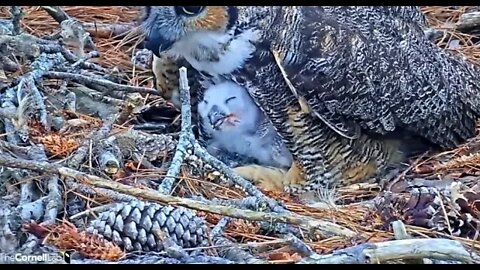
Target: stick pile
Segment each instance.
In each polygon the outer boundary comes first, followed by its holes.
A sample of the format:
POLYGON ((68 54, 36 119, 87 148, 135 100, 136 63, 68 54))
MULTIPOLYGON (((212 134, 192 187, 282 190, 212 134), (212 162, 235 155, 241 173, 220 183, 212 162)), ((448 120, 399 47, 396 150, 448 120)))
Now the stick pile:
MULTIPOLYGON (((136 7, 103 7, 14 6, 0 8, 0 129, 3 133, 0 138, 0 254, 53 254, 65 251, 71 252, 71 263, 394 263, 480 262, 477 243, 480 209, 478 137, 450 152, 429 154, 412 161, 405 170, 385 185, 370 183, 341 188, 322 205, 306 206, 283 194, 266 193, 236 175, 224 164, 206 152, 196 140, 192 131, 188 69, 180 68, 181 113, 162 98, 154 88, 149 65, 150 55, 142 49, 142 37, 134 21, 141 11, 136 7), (154 122, 142 120, 142 112, 154 106, 157 113, 154 122), (20 238, 22 232, 27 232, 28 239, 20 238)), ((442 47, 480 64, 480 48, 476 31, 478 12, 471 7, 429 7, 423 8, 429 19, 436 42, 442 47)), ((59 257, 58 263, 64 262, 65 257, 59 257)))

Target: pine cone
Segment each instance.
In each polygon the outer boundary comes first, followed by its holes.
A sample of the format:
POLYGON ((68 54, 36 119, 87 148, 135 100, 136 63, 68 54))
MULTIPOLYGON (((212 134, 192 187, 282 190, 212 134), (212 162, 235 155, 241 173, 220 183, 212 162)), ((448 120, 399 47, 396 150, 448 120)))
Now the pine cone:
POLYGON ((441 232, 445 232, 457 236, 471 238, 475 237, 480 211, 480 195, 472 190, 468 190, 460 183, 455 183, 450 186, 442 190, 427 187, 413 188, 408 195, 402 194, 386 193, 377 199, 377 211, 380 215, 385 223, 389 224, 393 220, 398 219, 403 221, 407 224, 429 228, 441 232))
POLYGON ((127 203, 119 203, 112 209, 101 213, 99 217, 91 222, 90 228, 86 229, 90 232, 102 235, 128 251, 163 251, 162 231, 165 236, 169 237, 179 246, 185 248, 190 248, 204 245, 207 238, 207 228, 205 222, 194 214, 191 210, 181 207, 163 206, 158 204, 139 201, 135 201, 127 203))

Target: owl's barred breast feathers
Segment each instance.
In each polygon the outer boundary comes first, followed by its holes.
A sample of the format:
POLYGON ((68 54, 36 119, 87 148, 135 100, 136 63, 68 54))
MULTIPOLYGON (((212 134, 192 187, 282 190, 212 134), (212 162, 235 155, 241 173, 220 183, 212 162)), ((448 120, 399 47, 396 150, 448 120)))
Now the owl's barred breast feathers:
MULTIPOLYGON (((410 143, 407 139, 444 148, 454 147, 475 135, 475 122, 480 113, 480 70, 475 66, 440 49, 425 36, 426 21, 418 7, 379 7, 375 6, 357 7, 285 7, 251 7, 236 7, 236 25, 222 33, 228 42, 219 47, 202 48, 211 41, 190 40, 195 55, 183 55, 186 59, 194 57, 195 61, 190 63, 194 67, 213 76, 231 80, 246 88, 257 104, 268 116, 295 159, 295 171, 304 173, 306 182, 300 189, 312 189, 331 184, 363 181, 391 165, 397 164, 402 158, 402 153, 410 143), (228 61, 229 48, 243 32, 257 30, 259 37, 249 40, 254 47, 241 66, 232 70, 226 69, 218 74, 218 66, 230 67, 221 61, 228 61), (206 57, 206 52, 219 54, 215 59, 206 57), (280 61, 275 61, 272 51, 278 53, 280 61), (287 84, 286 79, 292 84, 293 88, 287 84), (309 107, 307 111, 303 108, 305 104, 309 107)), ((204 30, 179 27, 167 18, 170 11, 166 8, 160 10, 155 18, 157 25, 153 30, 165 46, 175 48, 175 44, 195 33, 204 30)), ((200 10, 198 14, 189 17, 178 15, 175 20, 203 20, 206 13, 200 10)))

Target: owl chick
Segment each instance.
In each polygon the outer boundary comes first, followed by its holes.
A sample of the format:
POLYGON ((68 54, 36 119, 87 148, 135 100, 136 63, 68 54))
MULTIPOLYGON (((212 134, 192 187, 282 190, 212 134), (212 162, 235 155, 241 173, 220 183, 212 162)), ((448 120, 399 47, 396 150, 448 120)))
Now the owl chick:
POLYGON ((225 81, 207 87, 203 95, 203 99, 199 102, 197 110, 200 118, 201 133, 208 152, 215 156, 222 152, 227 152, 232 153, 255 160, 259 165, 280 168, 289 168, 292 163, 292 156, 289 152, 271 123, 265 115, 257 106, 244 88, 230 81, 225 81))

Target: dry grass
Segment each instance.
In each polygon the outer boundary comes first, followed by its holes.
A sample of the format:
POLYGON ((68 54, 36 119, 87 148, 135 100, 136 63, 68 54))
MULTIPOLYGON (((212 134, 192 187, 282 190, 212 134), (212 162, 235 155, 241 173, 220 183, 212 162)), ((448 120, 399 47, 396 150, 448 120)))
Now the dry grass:
MULTIPOLYGON (((368 241, 372 242, 383 241, 393 238, 393 234, 380 218, 380 216, 361 204, 353 204, 348 206, 329 209, 313 209, 297 203, 293 199, 281 194, 270 194, 276 198, 285 201, 290 211, 309 216, 332 220, 359 233, 358 243, 368 241)), ((96 37, 95 32, 90 32, 101 55, 96 61, 110 69, 117 69, 126 74, 130 84, 135 85, 143 84, 151 85, 151 71, 141 69, 132 65, 131 58, 139 38, 126 38, 118 39, 112 36, 106 37, 96 37)), ((454 150, 429 157, 410 169, 405 175, 432 175, 448 173, 458 175, 467 172, 471 174, 480 174, 479 154, 469 155, 470 150, 476 148, 477 140, 473 141, 454 150)), ((454 31, 451 27, 458 19, 461 14, 469 10, 469 7, 454 9, 438 6, 428 6, 423 8, 432 26, 446 31, 444 36, 437 41, 439 46, 448 49, 448 45, 453 38, 460 41, 458 47, 452 50, 463 55, 474 63, 480 64, 480 44, 474 42, 475 37, 471 35, 454 31)), ((130 22, 138 16, 139 11, 137 7, 68 6, 63 8, 71 16, 83 22, 100 23, 109 23, 130 22)), ((201 179, 189 176, 188 172, 184 172, 182 179, 183 188, 194 194, 203 194, 209 198, 214 197, 227 199, 240 198, 242 192, 233 188, 219 187, 207 179, 201 179)), ((26 12, 23 22, 23 27, 30 33, 41 36, 52 34, 58 25, 49 15, 38 7, 24 7, 26 12)), ((227 234, 243 241, 265 242, 277 240, 273 237, 257 234, 258 228, 245 221, 235 221, 228 227, 227 234)), ((379 188, 375 184, 361 188, 356 187, 346 188, 338 191, 339 198, 346 199, 373 198, 378 192, 379 188)), ((333 238, 309 242, 319 253, 325 253, 356 244, 334 237, 333 238)), ((446 237, 458 239, 469 245, 473 245, 474 241, 445 234, 414 226, 407 226, 410 233, 415 236, 426 237, 446 237)), ((128 177, 133 179, 141 175, 150 174, 146 171, 137 170, 128 177)), ((8 17, 8 7, 0 7, 0 17, 8 17)), ((217 222, 219 217, 207 215, 207 220, 213 223, 217 222)), ((52 148, 53 152, 62 155, 62 151, 52 148)), ((66 144, 74 144, 73 141, 66 144)), ((276 257, 270 254, 270 258, 276 257)), ((279 254, 284 251, 278 250, 279 254)))
POLYGON ((428 21, 432 27, 445 31, 443 37, 437 40, 437 45, 448 50, 454 51, 463 55, 470 61, 476 64, 480 64, 480 45, 478 42, 478 37, 465 33, 458 32, 454 30, 453 26, 459 19, 462 14, 476 8, 475 6, 463 6, 458 9, 455 9, 443 6, 427 6, 422 9, 427 16, 428 21), (458 48, 449 48, 449 44, 454 39, 460 40, 458 48))
MULTIPOLYGON (((130 37, 120 38, 113 36, 104 37, 106 36, 97 37, 94 28, 90 33, 100 54, 99 58, 92 61, 100 63, 105 67, 112 70, 117 69, 125 75, 131 85, 144 85, 150 81, 151 73, 149 70, 144 70, 138 67, 134 67, 131 60, 133 53, 140 38, 138 37, 130 37)), ((66 13, 80 21, 84 22, 100 24, 105 23, 109 24, 120 23, 130 23, 138 17, 140 13, 139 7, 111 6, 66 6, 62 7, 66 13)), ((47 36, 53 34, 58 27, 58 23, 48 14, 38 6, 23 6, 25 14, 22 24, 23 29, 29 33, 39 36, 47 36)), ((9 6, 4 6, 0 8, 0 18, 9 18, 9 6)))

